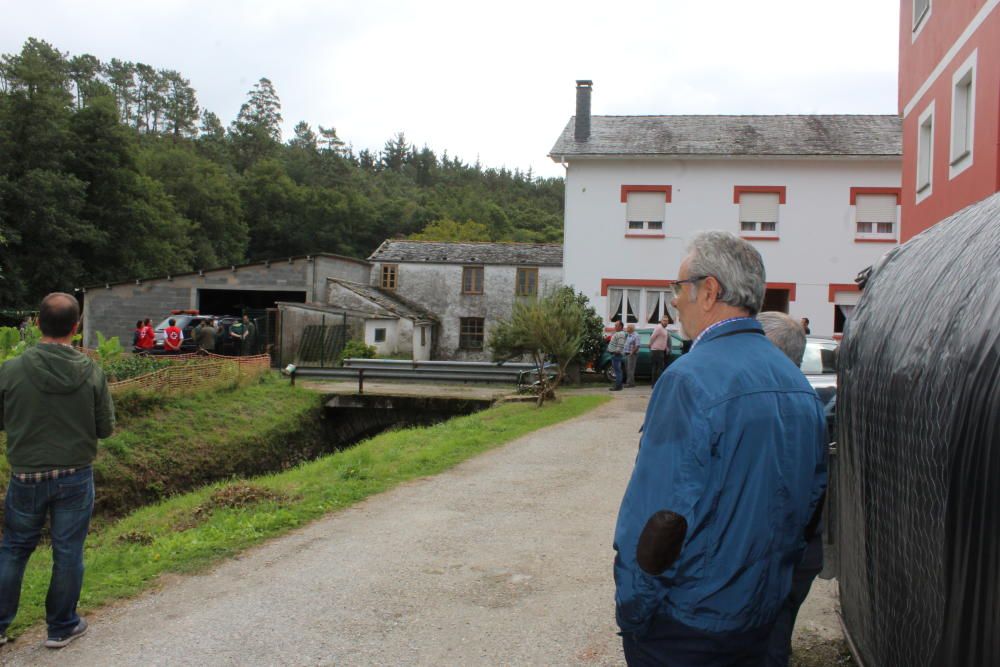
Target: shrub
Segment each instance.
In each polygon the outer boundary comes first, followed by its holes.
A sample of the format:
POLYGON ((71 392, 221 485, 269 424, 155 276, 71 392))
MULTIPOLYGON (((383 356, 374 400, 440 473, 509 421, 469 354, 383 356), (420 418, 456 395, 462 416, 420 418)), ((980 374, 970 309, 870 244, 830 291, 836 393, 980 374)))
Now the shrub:
POLYGON ((349 340, 345 345, 338 357, 338 365, 342 365, 344 359, 351 358, 364 358, 368 359, 376 357, 377 351, 374 346, 366 345, 363 341, 353 340, 349 340))

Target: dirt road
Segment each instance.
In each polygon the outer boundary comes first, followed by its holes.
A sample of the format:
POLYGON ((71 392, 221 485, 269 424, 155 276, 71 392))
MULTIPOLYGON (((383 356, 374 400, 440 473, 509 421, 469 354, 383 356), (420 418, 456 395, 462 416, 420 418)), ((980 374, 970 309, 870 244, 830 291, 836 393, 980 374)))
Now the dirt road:
MULTIPOLYGON (((612 536, 616 511, 632 465, 648 387, 617 393, 614 401, 578 419, 540 431, 467 462, 439 476, 410 483, 260 547, 205 574, 166 582, 161 590, 91 617, 89 634, 59 652, 39 647, 40 636, 25 635, 0 655, 5 665, 618 665, 623 661, 613 619, 612 536)), ((835 622, 823 601, 805 622, 814 631, 835 622)))

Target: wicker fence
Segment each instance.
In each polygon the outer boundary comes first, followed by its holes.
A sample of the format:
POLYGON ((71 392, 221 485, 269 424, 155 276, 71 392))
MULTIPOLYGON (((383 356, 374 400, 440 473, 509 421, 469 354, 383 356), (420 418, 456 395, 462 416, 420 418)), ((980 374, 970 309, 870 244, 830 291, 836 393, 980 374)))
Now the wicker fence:
POLYGON ((233 386, 258 379, 270 369, 270 356, 265 354, 241 357, 231 357, 208 354, 191 354, 169 356, 170 365, 147 374, 108 384, 113 393, 128 391, 149 391, 175 394, 192 393, 226 385, 233 386))

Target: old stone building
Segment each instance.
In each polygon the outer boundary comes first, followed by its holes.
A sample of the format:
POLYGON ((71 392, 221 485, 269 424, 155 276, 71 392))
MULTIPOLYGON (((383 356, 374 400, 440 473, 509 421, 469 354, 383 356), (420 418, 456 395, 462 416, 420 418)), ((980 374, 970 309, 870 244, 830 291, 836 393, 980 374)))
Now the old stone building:
POLYGON ((194 310, 211 315, 239 315, 248 310, 262 311, 275 308, 277 302, 321 302, 325 299, 327 279, 333 277, 367 283, 371 274, 370 265, 363 260, 323 253, 312 255, 265 261, 151 278, 142 278, 120 283, 92 286, 83 289, 83 344, 87 347, 97 346, 97 331, 108 337, 117 336, 127 346, 137 319, 151 318, 155 325, 173 310, 194 310))
MULTIPOLYGON (((382 293, 391 293, 433 315, 437 323, 433 343, 433 359, 480 360, 490 357, 486 348, 490 328, 498 321, 509 316, 518 298, 537 298, 562 284, 562 246, 557 244, 510 243, 457 243, 387 240, 368 258, 372 265, 372 282, 382 293)), ((366 328, 366 342, 374 345, 374 328, 366 328)))
POLYGON ((509 317, 517 298, 535 298, 562 283, 562 246, 550 244, 502 243, 451 243, 387 240, 366 260, 322 253, 83 288, 84 346, 95 347, 99 331, 106 337, 117 336, 127 345, 137 320, 151 318, 155 325, 175 310, 191 310, 215 316, 236 316, 251 310, 265 321, 276 360, 286 364, 294 360, 305 327, 344 321, 347 337, 375 346, 381 355, 410 357, 417 360, 436 359, 477 360, 489 358, 486 349, 489 329, 500 319, 509 317))

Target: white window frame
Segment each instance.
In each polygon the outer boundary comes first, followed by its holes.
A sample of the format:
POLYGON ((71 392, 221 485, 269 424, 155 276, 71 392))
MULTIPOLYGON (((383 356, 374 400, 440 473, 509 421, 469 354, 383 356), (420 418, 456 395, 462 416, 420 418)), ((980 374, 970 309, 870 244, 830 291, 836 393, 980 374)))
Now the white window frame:
POLYGON ((913 23, 911 35, 911 44, 915 42, 924 28, 928 23, 932 13, 933 4, 933 0, 928 0, 926 9, 918 16, 916 10, 917 0, 913 0, 912 4, 913 12, 913 23))
POLYGON ((626 207, 625 218, 626 234, 635 235, 663 236, 666 223, 666 211, 667 205, 665 192, 657 191, 650 192, 634 190, 627 192, 625 206, 626 207), (634 195, 655 195, 662 199, 662 218, 659 220, 640 220, 635 221, 629 220, 628 209, 628 201, 626 201, 634 195), (640 227, 633 227, 633 223, 637 223, 641 225, 640 227))
POLYGON ((919 203, 931 195, 933 191, 935 130, 935 104, 933 100, 918 118, 917 129, 917 165, 915 183, 916 196, 915 201, 919 203), (929 139, 925 146, 924 139, 924 127, 929 125, 929 139), (926 183, 922 180, 926 167, 926 183))
POLYGON ((894 219, 892 223, 893 227, 891 233, 881 233, 877 232, 877 222, 872 222, 874 231, 866 233, 858 232, 858 224, 869 222, 858 219, 857 207, 856 203, 852 208, 854 209, 854 225, 855 239, 892 240, 898 240, 898 236, 900 213, 899 197, 894 194, 885 193, 869 194, 858 193, 857 197, 870 196, 883 196, 896 198, 896 203, 894 219))
POLYGON ((737 204, 737 211, 740 236, 748 236, 758 238, 780 238, 781 220, 781 196, 779 192, 757 192, 745 191, 739 193, 739 201, 737 204), (762 227, 765 223, 757 221, 747 221, 747 223, 754 225, 754 229, 750 230, 743 229, 744 222, 742 219, 742 198, 747 195, 773 195, 777 200, 777 219, 774 223, 774 230, 763 230, 762 227))
POLYGON ((951 122, 949 180, 954 178, 967 169, 973 164, 973 157, 975 133, 975 115, 977 68, 977 56, 978 50, 975 50, 963 64, 955 72, 952 79, 951 122), (965 118, 961 118, 956 112, 956 103, 959 97, 961 89, 967 87, 968 97, 966 101, 965 118), (959 126, 960 122, 964 124, 964 132, 967 145, 963 147, 956 142, 956 137, 960 130, 959 126))
POLYGON ((620 291, 622 295, 622 301, 620 305, 621 311, 621 318, 623 325, 632 324, 639 326, 642 324, 645 314, 644 290, 642 288, 633 286, 623 286, 609 285, 606 298, 607 312, 606 321, 610 323, 614 322, 614 318, 617 313, 613 306, 612 291, 620 291), (633 314, 634 320, 629 320, 628 315, 629 293, 633 293, 635 298, 634 302, 633 314))

